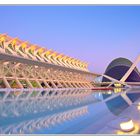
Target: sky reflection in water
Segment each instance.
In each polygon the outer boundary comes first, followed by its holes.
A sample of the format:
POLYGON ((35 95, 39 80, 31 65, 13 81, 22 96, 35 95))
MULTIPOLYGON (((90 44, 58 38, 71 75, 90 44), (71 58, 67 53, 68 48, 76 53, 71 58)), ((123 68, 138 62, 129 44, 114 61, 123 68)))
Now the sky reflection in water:
POLYGON ((76 90, 45 90, 47 91, 40 90, 32 91, 34 90, 14 91, 6 90, 0 91, 0 134, 90 134, 95 134, 99 131, 109 122, 114 119, 134 102, 140 97, 139 91, 125 91, 117 90, 113 92, 111 91, 107 91, 101 92, 86 90, 74 89, 76 90), (119 93, 114 93, 117 91, 119 93))

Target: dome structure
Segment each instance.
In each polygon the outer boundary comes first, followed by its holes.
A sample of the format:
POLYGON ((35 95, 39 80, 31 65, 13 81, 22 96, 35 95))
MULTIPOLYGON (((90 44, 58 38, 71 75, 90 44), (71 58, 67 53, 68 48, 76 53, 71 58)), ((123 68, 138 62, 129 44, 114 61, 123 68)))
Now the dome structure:
MULTIPOLYGON (((104 74, 109 76, 115 79, 120 80, 129 69, 132 65, 133 63, 129 60, 125 58, 120 58, 122 57, 118 58, 112 61, 108 66, 104 74)), ((140 82, 140 73, 137 68, 135 68, 126 80, 126 82, 140 82)), ((103 77, 102 81, 105 82, 110 82, 110 80, 104 77, 103 77)))

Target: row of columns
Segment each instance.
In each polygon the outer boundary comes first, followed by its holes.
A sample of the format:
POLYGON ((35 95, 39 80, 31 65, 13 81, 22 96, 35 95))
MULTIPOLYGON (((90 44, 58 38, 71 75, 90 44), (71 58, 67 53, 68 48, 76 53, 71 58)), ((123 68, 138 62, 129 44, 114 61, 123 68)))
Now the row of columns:
POLYGON ((9 81, 14 82, 15 82, 18 88, 24 88, 24 86, 22 82, 25 82, 27 87, 28 88, 92 88, 92 84, 91 83, 87 77, 89 77, 89 75, 82 74, 69 72, 67 71, 63 72, 60 70, 48 68, 39 67, 26 65, 27 64, 22 64, 14 62, 10 62, 1 61, 0 63, 1 67, 0 72, 0 80, 2 81, 6 88, 12 88, 12 87, 9 81), (36 86, 37 87, 34 87, 33 82, 36 86))
POLYGON ((8 53, 13 55, 16 56, 24 57, 24 58, 36 60, 38 61, 51 63, 56 65, 60 65, 66 67, 67 67, 84 71, 88 71, 88 65, 87 63, 74 58, 72 58, 68 56, 61 54, 51 50, 49 50, 45 48, 40 47, 36 45, 31 44, 27 42, 24 42, 18 39, 19 38, 14 38, 7 36, 9 35, 4 35, 0 34, 0 52, 4 53, 8 53))

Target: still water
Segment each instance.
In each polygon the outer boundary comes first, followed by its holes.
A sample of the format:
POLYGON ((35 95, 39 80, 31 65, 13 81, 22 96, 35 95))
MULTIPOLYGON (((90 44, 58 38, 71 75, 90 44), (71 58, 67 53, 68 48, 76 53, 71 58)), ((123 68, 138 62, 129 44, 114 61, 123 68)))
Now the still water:
POLYGON ((115 89, 115 91, 95 91, 79 89, 72 90, 68 89, 66 90, 35 90, 37 91, 31 90, 16 90, 10 91, 12 90, 1 90, 0 93, 0 134, 99 134, 103 133, 102 129, 110 122, 118 117, 122 112, 128 108, 135 102, 140 98, 140 90, 131 90, 115 89))

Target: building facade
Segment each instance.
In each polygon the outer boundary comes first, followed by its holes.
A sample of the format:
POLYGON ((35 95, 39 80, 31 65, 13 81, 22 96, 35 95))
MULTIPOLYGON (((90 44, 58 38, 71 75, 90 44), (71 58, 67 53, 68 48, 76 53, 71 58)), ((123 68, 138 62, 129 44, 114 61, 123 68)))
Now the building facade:
MULTIPOLYGON (((111 63, 110 63, 106 69, 106 70, 104 74, 109 76, 115 79, 120 80, 121 80, 128 71, 133 65, 133 64, 134 63, 129 60, 125 58, 120 58, 122 57, 114 59, 111 63)), ((138 67, 134 67, 134 68, 130 74, 129 74, 125 80, 125 82, 140 82, 140 73, 138 69, 136 68, 138 67)), ((110 80, 104 77, 103 76, 103 80, 101 81, 106 82, 110 82, 110 80)))
POLYGON ((26 41, 21 41, 20 39, 11 37, 6 34, 0 34, 0 88, 91 88, 92 86, 91 81, 98 75, 93 73, 89 72, 88 68, 88 64, 79 60, 56 52, 52 50, 49 50, 46 48, 39 47, 38 45, 34 45, 26 41))

